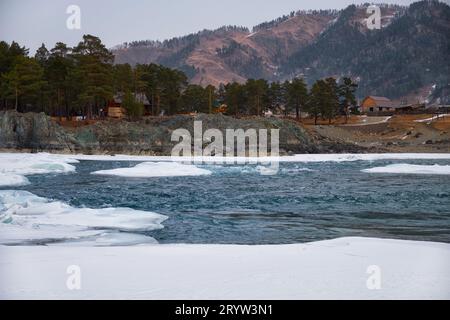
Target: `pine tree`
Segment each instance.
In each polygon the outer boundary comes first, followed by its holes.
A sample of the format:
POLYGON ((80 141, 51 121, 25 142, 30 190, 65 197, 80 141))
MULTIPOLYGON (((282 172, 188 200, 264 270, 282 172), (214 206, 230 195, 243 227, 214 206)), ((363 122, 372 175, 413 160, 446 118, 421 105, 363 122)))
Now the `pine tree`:
POLYGON ((348 123, 348 120, 350 112, 350 106, 352 106, 356 105, 356 100, 355 93, 358 87, 359 86, 350 79, 351 78, 345 77, 344 76, 342 83, 339 87, 340 106, 345 114, 346 118, 346 123, 348 123))
POLYGON ((50 54, 47 60, 45 72, 46 78, 48 82, 49 93, 51 105, 55 105, 52 111, 57 113, 61 117, 65 114, 67 118, 69 115, 69 110, 71 102, 74 98, 72 94, 76 87, 76 83, 71 82, 70 76, 74 71, 74 62, 69 55, 70 48, 67 47, 64 43, 58 42, 53 49, 50 50, 50 54))
POLYGON ((50 55, 50 54, 46 47, 44 43, 43 43, 40 48, 38 48, 35 55, 35 59, 40 63, 42 67, 45 67, 50 55))
POLYGON ((98 114, 100 107, 105 107, 108 101, 113 97, 112 76, 112 65, 114 58, 111 52, 106 49, 99 38, 91 35, 84 35, 83 40, 73 50, 73 55, 76 64, 75 75, 74 75, 79 82, 81 91, 78 95, 78 101, 84 108, 88 119, 92 118, 94 112, 98 114))
POLYGON ((9 84, 13 81, 16 75, 12 74, 6 75, 12 71, 18 58, 21 57, 26 57, 28 53, 28 49, 22 47, 17 43, 13 41, 10 45, 4 41, 0 41, 0 80, 3 79, 3 81, 0 81, 0 96, 2 99, 1 103, 5 109, 8 107, 8 100, 11 99, 14 101, 15 95, 11 94, 9 84), (6 78, 9 78, 8 82, 5 82, 6 78))
POLYGON ((213 113, 213 108, 215 104, 217 97, 216 92, 216 88, 212 85, 208 85, 206 88, 206 89, 208 96, 208 113, 211 114, 213 113))
POLYGON ((181 111, 190 113, 191 112, 200 112, 205 113, 209 112, 209 90, 205 89, 198 85, 188 85, 186 89, 182 95, 181 111))
POLYGON ((127 111, 127 115, 130 120, 136 120, 141 118, 143 114, 144 110, 144 108, 143 104, 138 102, 135 97, 135 95, 129 90, 127 90, 123 96, 122 104, 123 108, 127 111))
POLYGON ((39 63, 33 58, 18 56, 15 62, 14 68, 9 72, 2 76, 2 84, 4 81, 4 87, 5 93, 8 98, 13 98, 15 102, 15 110, 17 111, 19 107, 19 102, 26 103, 35 103, 38 97, 40 91, 44 85, 43 70, 39 63))
POLYGON ((283 105, 285 105, 285 97, 284 86, 278 82, 272 82, 269 89, 268 96, 268 105, 270 109, 274 112, 283 105))
POLYGON ((241 109, 244 104, 246 100, 244 88, 243 86, 236 82, 225 85, 225 97, 224 101, 227 106, 227 114, 237 116, 241 113, 241 109))
POLYGON ((311 89, 309 98, 307 101, 307 109, 308 113, 314 117, 314 122, 316 126, 317 124, 318 118, 321 114, 322 106, 324 102, 323 99, 324 95, 324 89, 326 85, 324 81, 322 80, 318 80, 318 81, 314 83, 311 89))
POLYGON ((306 84, 302 78, 295 78, 290 82, 285 82, 286 98, 286 106, 289 111, 295 109, 296 113, 296 120, 300 120, 301 107, 303 107, 308 97, 308 90, 306 84))
POLYGON ((134 78, 134 74, 137 69, 136 67, 134 71, 129 64, 118 64, 113 66, 112 75, 113 73, 113 85, 114 93, 124 93, 128 91, 134 90, 133 86, 134 78))
POLYGON ((258 80, 250 79, 245 83, 245 88, 247 99, 246 104, 247 102, 248 112, 255 115, 261 116, 263 109, 267 104, 268 94, 268 84, 266 80, 260 79, 258 80))
POLYGON ((339 105, 338 86, 335 78, 329 78, 325 79, 324 83, 323 92, 323 101, 322 108, 323 106, 322 115, 323 117, 329 120, 330 125, 333 118, 334 119, 338 113, 339 105))

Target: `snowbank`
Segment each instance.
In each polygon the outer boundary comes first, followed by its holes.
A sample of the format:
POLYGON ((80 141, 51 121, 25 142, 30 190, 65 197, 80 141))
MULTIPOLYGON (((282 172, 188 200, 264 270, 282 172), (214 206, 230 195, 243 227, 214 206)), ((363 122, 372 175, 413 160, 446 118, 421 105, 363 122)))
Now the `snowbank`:
POLYGON ((0 299, 233 299, 450 299, 450 244, 358 238, 344 238, 335 240, 304 244, 268 246, 201 245, 154 245, 135 247, 82 248, 78 247, 10 247, 0 246, 0 273, 2 280, 0 299), (66 285, 69 276, 66 272, 68 267, 73 265, 81 267, 81 290, 69 290, 66 285), (377 283, 378 278, 381 289, 370 290, 366 283, 377 283))
POLYGON ((384 173, 405 174, 416 174, 439 175, 450 175, 450 166, 432 165, 423 165, 401 164, 394 164, 383 167, 378 167, 362 170, 363 172, 372 173, 384 173))
POLYGON ((347 124, 341 126, 348 127, 354 127, 363 126, 376 125, 385 123, 390 122, 388 121, 392 119, 392 116, 388 116, 390 117, 384 117, 382 120, 370 122, 368 117, 366 117, 363 121, 365 122, 361 123, 347 124))
POLYGON ((193 165, 184 164, 173 162, 145 162, 131 168, 123 168, 108 170, 104 170, 100 171, 92 172, 92 174, 97 175, 110 175, 115 176, 136 178, 159 177, 189 176, 209 175, 212 173, 211 171, 199 168, 193 165))
POLYGON ((425 119, 419 120, 415 120, 415 122, 422 123, 430 123, 434 121, 434 120, 438 120, 448 116, 450 116, 449 114, 443 114, 441 115, 433 116, 433 117, 425 119))
POLYGON ((161 224, 167 217, 154 213, 141 211, 125 208, 107 208, 101 209, 75 208, 61 202, 45 199, 24 191, 0 191, 0 244, 51 244, 57 242, 73 242, 86 245, 125 245, 145 243, 155 243, 154 239, 143 236, 137 233, 164 228, 161 224))
POLYGON ((45 153, 34 154, 20 153, 0 153, 0 186, 19 186, 29 184, 28 179, 24 176, 29 175, 55 173, 67 173, 75 171, 75 167, 71 164, 80 162, 78 160, 68 157, 57 155, 53 155, 45 153))

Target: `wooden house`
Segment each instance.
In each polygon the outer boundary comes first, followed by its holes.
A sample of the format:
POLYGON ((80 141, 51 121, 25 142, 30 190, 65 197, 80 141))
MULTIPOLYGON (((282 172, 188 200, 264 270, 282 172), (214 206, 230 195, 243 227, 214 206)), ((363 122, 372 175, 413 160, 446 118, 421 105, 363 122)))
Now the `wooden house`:
POLYGON ((363 101, 361 105, 361 112, 366 114, 370 113, 387 112, 391 112, 395 111, 395 108, 393 102, 389 99, 385 97, 371 96, 367 96, 363 101))
POLYGON ((126 114, 126 110, 121 106, 121 102, 117 102, 117 101, 114 97, 114 100, 113 100, 108 103, 107 110, 107 115, 109 118, 122 119, 126 114))
MULTIPOLYGON (((113 100, 108 103, 107 110, 107 116, 110 118, 121 119, 126 116, 126 110, 122 107, 123 97, 124 93, 119 93, 114 96, 113 100)), ((143 93, 134 94, 135 100, 140 103, 144 104, 144 114, 148 115, 151 114, 151 106, 145 94, 143 93)))

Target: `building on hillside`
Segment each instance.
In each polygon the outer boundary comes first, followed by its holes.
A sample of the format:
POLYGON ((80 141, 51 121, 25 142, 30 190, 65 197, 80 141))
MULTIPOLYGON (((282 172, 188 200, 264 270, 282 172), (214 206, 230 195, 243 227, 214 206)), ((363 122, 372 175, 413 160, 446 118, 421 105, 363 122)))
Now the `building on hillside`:
MULTIPOLYGON (((122 107, 123 97, 124 93, 118 93, 114 96, 113 100, 108 103, 107 110, 107 115, 109 118, 113 118, 120 119, 126 116, 126 110, 122 107)), ((140 103, 144 104, 144 115, 152 115, 152 109, 150 104, 145 94, 143 93, 138 93, 134 94, 135 100, 140 103)))
POLYGON ((362 101, 360 109, 361 109, 361 112, 366 114, 369 113, 387 112, 391 112, 395 111, 395 107, 392 101, 389 99, 385 97, 372 96, 368 96, 362 101))

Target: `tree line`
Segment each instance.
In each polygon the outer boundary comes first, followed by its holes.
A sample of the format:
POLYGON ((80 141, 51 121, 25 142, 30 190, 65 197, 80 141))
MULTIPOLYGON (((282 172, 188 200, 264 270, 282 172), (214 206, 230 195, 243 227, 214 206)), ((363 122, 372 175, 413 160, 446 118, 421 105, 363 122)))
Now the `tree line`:
POLYGON ((289 115, 294 113, 298 120, 305 111, 317 121, 320 118, 331 120, 338 115, 348 115, 355 104, 355 93, 357 86, 350 78, 343 78, 339 82, 332 78, 318 80, 310 89, 301 77, 290 81, 270 83, 262 79, 250 79, 243 83, 235 82, 221 85, 217 88, 211 85, 204 87, 189 83, 186 74, 181 71, 154 64, 139 64, 133 67, 128 64, 114 64, 114 57, 97 36, 85 35, 78 45, 72 48, 59 41, 50 51, 43 45, 39 48, 34 56, 30 57, 27 49, 14 42, 10 44, 0 41, 0 106, 4 109, 13 109, 23 112, 44 112, 52 116, 67 117, 80 115, 90 119, 104 115, 107 105, 119 92, 122 96, 122 104, 131 118, 139 118, 146 112, 154 116, 196 112, 205 113, 221 112, 232 116, 260 116, 269 111, 273 113, 289 115), (136 100, 138 94, 145 95, 151 106, 146 111, 141 101, 136 100))

